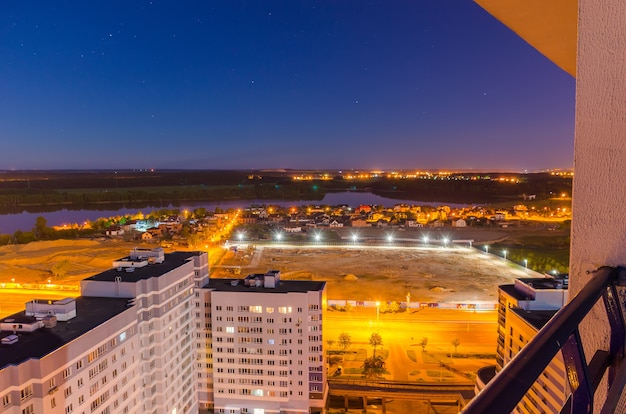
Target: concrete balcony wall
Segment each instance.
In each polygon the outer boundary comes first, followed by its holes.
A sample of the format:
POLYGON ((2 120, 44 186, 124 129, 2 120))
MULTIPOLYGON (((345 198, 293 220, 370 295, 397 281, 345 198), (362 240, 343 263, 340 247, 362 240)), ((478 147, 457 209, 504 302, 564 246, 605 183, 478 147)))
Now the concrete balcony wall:
MULTIPOLYGON (((579 0, 578 45, 576 95, 576 114, 572 236, 570 267, 570 282, 571 296, 575 295, 592 276, 586 273, 602 265, 626 265, 626 162, 626 18, 626 3, 622 0, 579 0)), ((608 349, 609 324, 600 304, 586 319, 580 329, 588 359, 596 349, 608 349)), ((598 412, 605 398, 607 385, 605 379, 597 391, 594 412, 598 412)))

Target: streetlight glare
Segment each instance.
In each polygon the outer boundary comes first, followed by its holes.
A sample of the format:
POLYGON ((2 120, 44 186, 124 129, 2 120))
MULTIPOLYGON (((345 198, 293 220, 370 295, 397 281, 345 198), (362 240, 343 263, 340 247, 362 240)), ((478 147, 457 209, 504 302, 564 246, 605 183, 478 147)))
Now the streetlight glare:
POLYGON ((358 236, 357 234, 353 234, 352 236, 352 240, 355 242, 358 241, 358 236))
POLYGON ((394 241, 393 240, 393 236, 392 235, 388 235, 387 237, 387 241, 390 242, 394 241))

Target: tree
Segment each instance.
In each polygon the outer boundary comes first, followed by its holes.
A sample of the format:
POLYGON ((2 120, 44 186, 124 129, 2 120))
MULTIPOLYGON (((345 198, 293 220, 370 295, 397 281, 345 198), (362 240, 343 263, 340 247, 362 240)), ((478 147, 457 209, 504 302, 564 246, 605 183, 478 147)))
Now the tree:
POLYGON ((40 216, 39 215, 36 219, 35 227, 33 229, 33 234, 34 232, 36 238, 41 239, 45 238, 47 234, 47 221, 44 217, 40 216))
POLYGON ((373 348, 373 358, 376 358, 376 350, 378 346, 382 346, 383 342, 382 338, 379 333, 373 332, 375 333, 372 333, 369 339, 369 343, 373 348))
POLYGON ((345 332, 343 332, 339 335, 338 340, 338 344, 344 351, 351 346, 352 342, 351 341, 351 335, 345 332))
POLYGON ((385 362, 381 356, 373 356, 373 357, 365 359, 362 365, 363 375, 367 378, 377 378, 382 377, 382 375, 385 371, 385 362))
POLYGON ((427 337, 423 337, 420 343, 421 348, 422 346, 423 351, 425 351, 425 347, 426 347, 428 343, 428 339, 427 337))
POLYGON ((329 348, 333 346, 335 342, 335 340, 331 339, 327 339, 326 342, 329 348))
POLYGON ((454 347, 455 351, 455 355, 457 353, 457 349, 458 347, 461 343, 459 339, 460 338, 456 338, 452 340, 451 343, 454 347))

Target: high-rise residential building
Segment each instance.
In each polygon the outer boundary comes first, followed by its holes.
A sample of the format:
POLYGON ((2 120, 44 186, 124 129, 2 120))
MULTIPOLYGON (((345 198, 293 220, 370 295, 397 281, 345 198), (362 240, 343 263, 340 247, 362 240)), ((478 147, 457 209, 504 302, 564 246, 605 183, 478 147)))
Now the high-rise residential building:
POLYGON ((270 271, 265 274, 253 274, 241 279, 211 279, 207 287, 200 290, 207 304, 205 314, 209 315, 205 321, 212 329, 212 350, 198 350, 197 358, 203 359, 203 351, 213 355, 206 376, 212 379, 212 384, 207 384, 207 391, 200 390, 200 406, 206 408, 213 408, 216 413, 232 414, 247 413, 253 414, 321 412, 326 402, 328 391, 326 383, 326 361, 323 349, 322 326, 322 315, 326 300, 325 282, 280 280, 280 271, 270 271))
POLYGON ((83 280, 81 286, 82 296, 55 301, 34 300, 26 304, 25 310, 0 321, 0 412, 11 414, 58 413, 62 414, 159 413, 173 414, 196 413, 203 409, 213 409, 218 413, 239 414, 300 413, 321 412, 327 400, 326 365, 322 337, 322 314, 326 301, 325 282, 281 281, 279 271, 250 275, 242 279, 209 279, 208 254, 201 252, 177 252, 166 255, 161 248, 150 250, 134 249, 128 257, 114 261, 111 269, 83 280))
POLYGON ((0 412, 10 414, 57 413, 63 414, 78 413, 156 413, 194 413, 198 411, 198 396, 196 388, 194 290, 194 281, 208 279, 207 254, 198 252, 178 252, 165 255, 162 249, 146 250, 134 249, 129 256, 114 262, 112 269, 85 279, 81 283, 82 296, 58 301, 36 301, 28 302, 24 311, 1 320, 0 373, 0 412))
MULTIPOLYGON (((489 369, 484 369, 478 372, 477 386, 478 390, 482 389, 486 384, 498 372, 521 350, 568 300, 568 284, 566 278, 539 277, 518 279, 512 284, 499 286, 498 321, 498 334, 496 356, 496 366, 489 369)), ((532 386, 513 412, 517 414, 544 413, 559 412, 566 400, 567 381, 563 357, 559 353, 552 361, 532 386)))

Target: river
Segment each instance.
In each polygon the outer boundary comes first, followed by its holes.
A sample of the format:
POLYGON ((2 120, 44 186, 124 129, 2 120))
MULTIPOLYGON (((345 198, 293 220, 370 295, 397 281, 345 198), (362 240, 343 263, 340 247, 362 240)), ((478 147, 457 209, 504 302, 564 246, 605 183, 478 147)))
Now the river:
POLYGON ((434 206, 447 205, 453 207, 459 207, 463 205, 439 202, 426 202, 410 200, 402 200, 383 197, 367 192, 340 192, 336 193, 327 193, 322 200, 304 200, 296 201, 274 200, 236 200, 216 202, 203 202, 183 203, 177 206, 172 205, 163 207, 131 208, 122 207, 118 209, 104 210, 72 210, 62 209, 54 212, 32 213, 26 212, 0 215, 0 234, 13 234, 16 230, 29 231, 34 227, 36 218, 42 216, 47 220, 48 226, 58 226, 73 223, 82 223, 86 221, 93 221, 99 218, 130 214, 134 214, 140 211, 147 213, 157 209, 172 208, 183 210, 203 207, 212 212, 217 208, 227 209, 232 208, 245 208, 253 204, 278 205, 286 207, 310 204, 321 205, 341 205, 346 204, 352 207, 356 207, 360 205, 382 205, 389 207, 401 203, 424 206, 434 206))

